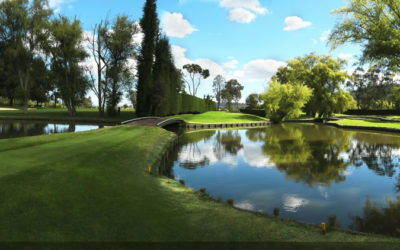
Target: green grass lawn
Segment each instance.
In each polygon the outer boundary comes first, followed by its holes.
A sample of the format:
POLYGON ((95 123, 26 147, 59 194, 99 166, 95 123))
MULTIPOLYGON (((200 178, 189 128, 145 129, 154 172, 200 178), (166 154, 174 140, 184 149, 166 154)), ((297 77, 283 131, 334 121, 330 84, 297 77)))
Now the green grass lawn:
POLYGON ((187 114, 174 116, 172 117, 176 117, 183 118, 186 122, 190 123, 205 124, 228 123, 246 123, 255 122, 268 121, 268 119, 261 117, 253 115, 240 113, 233 113, 221 111, 213 111, 200 114, 187 114))
POLYGON ((400 129, 400 123, 381 122, 376 120, 370 119, 372 120, 361 120, 345 119, 347 120, 343 120, 332 122, 330 123, 335 123, 340 125, 349 126, 354 126, 373 127, 378 127, 389 128, 400 129))
POLYGON ((147 127, 127 127, 121 126, 74 134, 62 134, 4 140, 0 140, 0 198, 0 241, 71 241, 75 242, 86 241, 175 241, 290 241, 325 242, 400 241, 397 239, 374 235, 366 236, 352 235, 339 231, 333 231, 324 236, 317 227, 238 210, 226 204, 216 202, 167 178, 148 174, 146 170, 147 166, 155 163, 175 135, 162 129, 147 127))
POLYGON ((83 121, 115 122, 119 122, 128 120, 136 117, 135 111, 133 109, 127 110, 121 109, 121 114, 117 117, 108 117, 107 115, 104 117, 99 117, 98 110, 95 108, 82 108, 77 110, 77 117, 70 117, 68 113, 67 109, 61 108, 56 108, 30 109, 28 114, 26 116, 23 112, 23 108, 16 110, 0 110, 0 119, 3 117, 19 118, 40 119, 48 119, 72 121, 83 121))

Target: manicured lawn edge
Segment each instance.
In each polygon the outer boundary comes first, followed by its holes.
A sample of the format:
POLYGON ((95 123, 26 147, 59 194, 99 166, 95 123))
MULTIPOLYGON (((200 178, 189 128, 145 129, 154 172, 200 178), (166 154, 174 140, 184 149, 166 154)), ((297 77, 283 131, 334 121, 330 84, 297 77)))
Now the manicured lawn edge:
POLYGON ((0 141, 0 155, 4 164, 0 168, 2 179, 0 183, 0 193, 4 202, 0 209, 0 216, 2 220, 0 227, 0 238, 4 240, 25 241, 36 240, 45 241, 149 241, 156 242, 175 241, 277 241, 320 242, 398 242, 398 239, 375 235, 352 235, 342 230, 334 230, 323 236, 319 226, 281 218, 276 218, 269 215, 239 210, 223 202, 218 202, 208 196, 158 174, 157 168, 164 160, 176 141, 177 135, 158 128, 120 126, 89 132, 20 138, 0 141), (153 167, 152 174, 148 173, 147 165, 153 167))
POLYGON ((366 130, 376 131, 387 132, 396 133, 400 133, 400 128, 396 128, 388 126, 373 126, 355 125, 346 125, 340 124, 336 122, 327 122, 324 124, 328 125, 333 126, 344 129, 366 130))

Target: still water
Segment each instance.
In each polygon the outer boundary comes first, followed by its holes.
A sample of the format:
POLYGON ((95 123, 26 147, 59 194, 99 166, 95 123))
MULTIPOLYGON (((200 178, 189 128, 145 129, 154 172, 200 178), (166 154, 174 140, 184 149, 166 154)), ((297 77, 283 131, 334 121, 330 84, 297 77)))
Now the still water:
POLYGON ((0 120, 0 139, 4 139, 29 136, 44 135, 59 133, 74 132, 79 132, 97 129, 103 127, 99 125, 80 125, 72 123, 70 124, 61 124, 40 122, 24 121, 4 121, 0 120))
POLYGON ((399 161, 400 153, 400 136, 395 134, 345 130, 323 125, 307 124, 285 124, 253 129, 188 132, 183 135, 172 167, 169 174, 177 180, 185 180, 186 184, 194 189, 206 188, 208 193, 216 198, 233 199, 236 207, 244 209, 272 214, 275 208, 280 208, 280 216, 317 224, 327 221, 329 216, 334 215, 341 227, 362 231, 384 233, 398 235, 400 231, 400 193, 399 161))

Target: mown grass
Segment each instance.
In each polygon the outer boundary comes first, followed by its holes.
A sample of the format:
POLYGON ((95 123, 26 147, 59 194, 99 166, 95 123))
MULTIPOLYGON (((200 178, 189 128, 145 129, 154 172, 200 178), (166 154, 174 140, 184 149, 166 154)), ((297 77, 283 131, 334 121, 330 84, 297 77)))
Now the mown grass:
POLYGON ((0 110, 0 119, 3 117, 13 118, 36 119, 40 120, 41 119, 73 121, 83 121, 114 122, 119 122, 128 120, 136 117, 135 111, 132 109, 121 109, 120 115, 116 117, 108 117, 106 113, 105 117, 100 117, 97 108, 81 108, 77 110, 77 115, 74 117, 69 116, 67 109, 61 108, 36 108, 30 109, 28 114, 25 115, 22 108, 17 109, 19 110, 0 110))
POLYGON ((168 144, 175 138, 174 134, 158 128, 142 127, 115 127, 89 132, 13 139, 0 141, 0 198, 0 241, 73 242, 104 241, 108 242, 135 241, 172 242, 191 241, 270 241, 333 242, 400 241, 398 239, 375 235, 365 236, 353 235, 339 231, 333 231, 324 236, 318 227, 238 210, 226 204, 215 202, 206 195, 183 186, 170 179, 156 175, 151 175, 146 172, 147 166, 155 164, 168 144))
POLYGON ((334 123, 345 126, 352 126, 371 127, 376 127, 387 128, 400 129, 400 123, 381 122, 376 120, 370 119, 372 120, 363 120, 347 119, 343 119, 345 120, 335 121, 330 123, 334 123))
POLYGON ((172 117, 176 117, 183 118, 186 122, 190 123, 205 124, 228 123, 240 123, 255 122, 268 121, 268 119, 254 115, 239 113, 233 113, 222 111, 212 111, 200 114, 187 114, 174 116, 172 117))

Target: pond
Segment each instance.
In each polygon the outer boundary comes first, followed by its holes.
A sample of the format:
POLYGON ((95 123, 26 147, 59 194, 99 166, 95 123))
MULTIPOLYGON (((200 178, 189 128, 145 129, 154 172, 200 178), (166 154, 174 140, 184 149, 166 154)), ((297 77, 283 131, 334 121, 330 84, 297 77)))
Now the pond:
POLYGON ((400 233, 400 181, 399 176, 400 136, 395 134, 346 130, 324 125, 308 124, 284 124, 263 128, 235 130, 217 130, 190 132, 183 134, 173 163, 167 174, 178 180, 184 180, 187 186, 197 190, 204 187, 211 196, 225 200, 233 199, 236 207, 243 209, 273 214, 274 209, 279 209, 281 217, 290 218, 306 222, 318 224, 329 221, 344 228, 368 232, 386 233, 395 235, 400 233))
POLYGON ((41 135, 45 135, 58 133, 75 132, 79 132, 91 130, 98 129, 105 126, 97 125, 85 125, 72 123, 68 124, 52 123, 45 122, 23 121, 8 121, 0 120, 0 140, 3 139, 31 136, 41 135))

